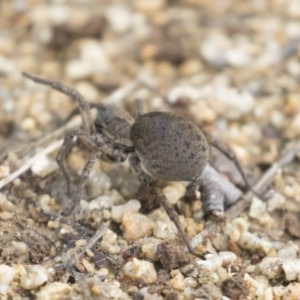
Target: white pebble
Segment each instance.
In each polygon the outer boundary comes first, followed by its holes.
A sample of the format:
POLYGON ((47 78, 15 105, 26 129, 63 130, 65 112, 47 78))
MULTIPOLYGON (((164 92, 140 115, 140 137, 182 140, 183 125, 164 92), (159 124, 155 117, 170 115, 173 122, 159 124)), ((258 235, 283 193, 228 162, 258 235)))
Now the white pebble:
POLYGON ((279 193, 276 193, 268 200, 267 207, 268 212, 271 212, 277 209, 281 209, 284 205, 286 201, 286 199, 283 195, 279 193))
POLYGON ((31 167, 32 174, 43 177, 57 169, 57 164, 54 159, 51 158, 45 155, 39 155, 34 161, 34 162, 31 167))
POLYGON ((290 281, 295 280, 300 280, 300 259, 298 259, 296 260, 284 261, 282 265, 282 267, 284 271, 286 279, 286 280, 290 281))
POLYGON ((118 223, 122 223, 121 222, 124 212, 138 212, 141 206, 140 202, 137 200, 132 199, 134 200, 129 200, 129 201, 122 205, 114 206, 111 211, 111 216, 114 221, 118 223))
POLYGON ((221 251, 220 253, 219 251, 219 256, 222 260, 222 266, 226 266, 234 262, 235 260, 236 262, 237 257, 233 252, 227 251, 221 251))
POLYGON ((234 48, 229 50, 228 50, 225 55, 225 57, 227 61, 231 66, 236 67, 244 67, 250 64, 251 62, 251 58, 249 54, 247 53, 245 49, 239 48, 234 48))
POLYGON ((121 34, 130 29, 132 22, 132 14, 126 6, 122 5, 113 5, 108 8, 106 12, 106 16, 110 25, 112 30, 116 32, 121 34))
POLYGON ((273 247, 272 243, 261 238, 260 238, 253 234, 249 232, 246 231, 242 233, 238 243, 242 248, 248 250, 252 252, 262 251, 263 253, 267 254, 272 247, 273 247))
POLYGON ((86 193, 87 191, 88 196, 92 199, 99 196, 104 194, 105 192, 109 190, 111 186, 111 182, 109 177, 105 173, 92 170, 85 185, 86 193))
POLYGON ((259 199, 255 197, 252 200, 252 201, 249 214, 251 218, 257 219, 265 212, 266 208, 266 203, 263 202, 259 199))
POLYGON ((34 289, 44 284, 48 279, 48 275, 47 271, 43 266, 37 265, 30 265, 26 267, 27 273, 27 274, 22 275, 20 278, 20 286, 25 289, 28 290, 34 289))
POLYGON ((153 224, 153 235, 154 237, 162 239, 173 238, 175 237, 178 231, 173 222, 169 221, 163 222, 165 221, 158 221, 153 224))
POLYGON ((183 184, 179 182, 174 182, 176 183, 173 183, 164 188, 163 191, 164 194, 171 204, 173 204, 177 203, 178 200, 183 197, 186 191, 186 190, 183 184))
POLYGON ((297 245, 293 244, 289 246, 279 250, 277 253, 278 257, 283 258, 281 259, 285 259, 296 260, 298 258, 299 254, 299 247, 297 245))
POLYGON ((281 259, 274 257, 265 257, 262 262, 258 264, 258 268, 263 275, 265 275, 268 279, 272 279, 279 278, 282 274, 283 270, 282 269, 282 265, 283 261, 281 259))
POLYGON ((11 267, 3 264, 1 265, 0 266, 0 295, 5 295, 9 292, 10 288, 9 283, 13 280, 15 273, 16 275, 16 270, 15 270, 11 267))
POLYGON ((133 260, 129 262, 126 263, 123 269, 125 275, 127 276, 134 281, 138 281, 142 282, 146 284, 150 284, 154 283, 157 279, 157 274, 155 270, 154 266, 151 262, 140 260, 133 258, 133 260))
POLYGON ((59 282, 52 282, 41 288, 39 292, 36 295, 36 300, 54 300, 67 299, 72 289, 68 284, 59 282))

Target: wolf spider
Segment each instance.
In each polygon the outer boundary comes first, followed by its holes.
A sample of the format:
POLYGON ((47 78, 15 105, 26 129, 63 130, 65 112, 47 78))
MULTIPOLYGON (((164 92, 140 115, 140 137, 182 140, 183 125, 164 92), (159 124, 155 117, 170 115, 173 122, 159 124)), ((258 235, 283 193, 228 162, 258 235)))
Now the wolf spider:
POLYGON ((142 114, 142 106, 138 105, 138 116, 136 121, 126 112, 112 105, 97 104, 98 114, 93 123, 90 113, 90 105, 79 92, 59 82, 40 78, 26 73, 21 73, 26 77, 38 83, 46 85, 71 97, 78 103, 82 120, 82 128, 73 130, 66 135, 62 146, 57 156, 57 162, 67 183, 67 193, 71 198, 71 184, 70 177, 64 163, 65 158, 71 147, 75 137, 91 149, 89 157, 82 171, 76 193, 72 196, 73 205, 68 214, 72 213, 80 201, 83 188, 92 167, 97 159, 118 163, 124 162, 128 158, 132 168, 141 182, 148 187, 157 200, 163 207, 170 218, 175 224, 190 253, 199 256, 193 249, 181 225, 178 215, 158 186, 157 182, 162 179, 166 181, 191 181, 191 190, 199 189, 199 178, 208 161, 209 153, 209 144, 217 148, 233 162, 241 174, 247 188, 254 192, 249 184, 237 158, 230 148, 209 135, 204 133, 192 122, 176 114, 168 112, 153 112, 142 114))

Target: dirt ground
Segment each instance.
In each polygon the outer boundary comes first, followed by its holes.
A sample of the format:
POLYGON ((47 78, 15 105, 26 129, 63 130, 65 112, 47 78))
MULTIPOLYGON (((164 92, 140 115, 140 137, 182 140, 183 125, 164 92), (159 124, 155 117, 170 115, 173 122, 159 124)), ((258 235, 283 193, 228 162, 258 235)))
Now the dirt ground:
MULTIPOLYGON (((300 299, 300 170, 299 166, 300 108, 299 82, 300 76, 300 2, 296 0, 209 1, 205 0, 102 0, 51 1, 25 0, 1 0, 0 5, 0 275, 0 299, 142 299, 208 299, 244 299, 275 300, 300 299), (263 197, 249 194, 237 203, 227 195, 225 217, 205 216, 202 203, 204 193, 197 193, 197 201, 186 201, 187 182, 162 183, 161 187, 165 196, 174 206, 186 235, 204 260, 187 253, 176 227, 148 189, 141 185, 128 162, 112 164, 97 160, 86 183, 80 202, 82 210, 70 217, 62 215, 72 200, 66 194, 66 183, 55 159, 66 133, 82 125, 76 102, 66 95, 23 77, 21 71, 68 84, 80 92, 92 106, 96 103, 112 104, 136 116, 135 99, 143 100, 146 111, 169 111, 179 114, 231 147, 238 158, 249 181, 263 197)), ((224 189, 240 194, 248 191, 238 171, 217 149, 211 149, 209 165, 217 171, 216 179, 224 189)), ((91 151, 81 143, 76 140, 66 159, 66 166, 71 175, 71 195, 77 189, 81 172, 91 151)))

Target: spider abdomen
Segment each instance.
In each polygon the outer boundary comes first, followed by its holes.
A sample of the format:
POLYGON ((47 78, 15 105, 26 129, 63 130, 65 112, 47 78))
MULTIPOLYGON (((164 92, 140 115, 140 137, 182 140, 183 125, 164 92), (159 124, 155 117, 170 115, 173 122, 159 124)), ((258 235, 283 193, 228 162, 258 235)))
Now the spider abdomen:
POLYGON ((133 125, 131 133, 131 138, 136 152, 142 163, 144 169, 155 178, 162 179, 169 181, 190 181, 200 176, 208 160, 208 144, 201 130, 194 124, 188 120, 176 114, 167 112, 150 112, 139 117, 133 125))

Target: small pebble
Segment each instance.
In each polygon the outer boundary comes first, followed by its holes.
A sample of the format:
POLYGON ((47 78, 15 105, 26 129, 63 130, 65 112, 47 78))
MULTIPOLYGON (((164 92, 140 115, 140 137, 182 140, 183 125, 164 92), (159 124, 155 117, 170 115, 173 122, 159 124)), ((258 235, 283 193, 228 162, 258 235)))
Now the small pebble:
POLYGON ((0 165, 0 179, 1 179, 8 176, 10 173, 10 168, 8 166, 0 165))
POLYGON ((252 200, 252 201, 249 214, 251 218, 257 219, 265 212, 266 208, 266 203, 263 202, 259 199, 255 197, 252 200))
POLYGON ((134 212, 124 212, 122 219, 122 229, 124 234, 124 238, 129 241, 133 241, 147 236, 151 236, 152 234, 152 230, 153 226, 152 223, 147 217, 140 213, 134 212))
POLYGON ((43 287, 42 286, 38 293, 37 291, 36 298, 38 300, 56 300, 67 299, 72 290, 71 286, 65 283, 57 282, 52 282, 43 287))
POLYGON ((114 205, 111 211, 111 216, 114 221, 118 223, 122 223, 121 222, 124 212, 131 212, 133 213, 138 212, 141 206, 140 202, 137 200, 130 200, 125 203, 126 204, 115 206, 114 205))
POLYGON ((293 260, 285 261, 282 263, 282 267, 284 271, 285 275, 287 281, 297 280, 300 281, 300 259, 296 259, 298 260, 293 260))
POLYGON ((48 281, 48 273, 46 269, 43 266, 39 265, 29 265, 26 267, 27 273, 28 274, 25 274, 20 277, 20 286, 25 289, 27 290, 31 290, 37 288, 42 285, 46 282, 48 281))
POLYGON ((258 251, 258 252, 262 252, 266 254, 267 254, 272 247, 273 247, 272 243, 262 238, 260 238, 250 232, 244 231, 241 235, 240 239, 239 239, 238 243, 241 247, 254 253, 258 251))
POLYGON ((174 182, 176 183, 173 183, 164 188, 163 191, 164 194, 171 204, 173 204, 177 203, 178 200, 183 197, 186 191, 186 190, 183 184, 179 182, 174 182))
MULTIPOLYGON (((183 275, 182 275, 179 271, 178 274, 170 280, 170 283, 173 288, 179 291, 185 291, 183 290, 187 287, 186 286, 183 275)), ((194 280, 193 278, 192 280, 194 280)))
POLYGON ((291 283, 285 288, 282 296, 282 300, 297 300, 299 299, 300 291, 300 283, 291 283))
POLYGON ((154 266, 151 262, 140 260, 136 259, 138 258, 133 258, 133 260, 129 262, 127 262, 123 268, 124 274, 134 281, 138 281, 142 282, 146 284, 150 284, 154 283, 157 279, 157 274, 155 270, 154 266))
POLYGON ((16 270, 9 266, 2 264, 0 266, 0 295, 6 296, 6 295, 9 291, 11 288, 10 289, 10 284, 13 279, 15 274, 16 274, 16 270))
POLYGON ((267 277, 269 279, 274 279, 279 278, 282 274, 283 270, 282 269, 282 260, 278 258, 269 257, 265 257, 262 262, 258 264, 258 267, 261 273, 267 277))
POLYGON ((277 209, 282 209, 286 201, 286 199, 283 195, 279 193, 275 193, 268 201, 267 204, 267 208, 268 212, 271 212, 277 209))
POLYGON ((277 254, 279 258, 285 259, 296 260, 298 258, 299 254, 299 247, 297 245, 293 244, 289 246, 279 250, 277 254))

